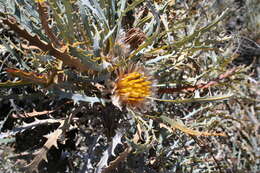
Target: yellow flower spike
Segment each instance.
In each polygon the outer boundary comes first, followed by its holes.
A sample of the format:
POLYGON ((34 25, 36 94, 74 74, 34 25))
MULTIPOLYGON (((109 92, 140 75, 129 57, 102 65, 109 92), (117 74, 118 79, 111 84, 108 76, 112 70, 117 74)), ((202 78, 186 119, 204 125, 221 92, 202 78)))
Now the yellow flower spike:
POLYGON ((46 1, 47 0, 34 0, 37 2, 41 4, 42 3, 46 1))
POLYGON ((131 73, 127 75, 125 75, 125 78, 124 76, 123 81, 127 81, 137 79, 141 76, 141 74, 136 72, 132 72, 134 73, 131 73))
POLYGON ((144 68, 143 68, 138 65, 132 65, 128 68, 130 69, 119 70, 117 74, 117 78, 113 84, 113 88, 112 93, 113 94, 112 99, 113 104, 117 106, 121 109, 123 105, 129 108, 140 110, 145 110, 149 104, 151 100, 147 98, 150 97, 154 94, 152 84, 153 86, 154 81, 151 76, 147 73, 145 72, 144 68))

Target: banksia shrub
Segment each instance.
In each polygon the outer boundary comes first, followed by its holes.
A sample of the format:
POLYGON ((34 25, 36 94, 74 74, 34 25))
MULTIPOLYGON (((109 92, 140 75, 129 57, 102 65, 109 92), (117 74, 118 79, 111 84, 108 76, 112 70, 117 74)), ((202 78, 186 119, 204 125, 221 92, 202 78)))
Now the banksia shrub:
POLYGON ((95 173, 116 172, 199 172, 254 171, 259 170, 259 155, 253 152, 259 150, 258 125, 257 108, 259 100, 257 87, 259 83, 252 65, 236 65, 232 62, 237 58, 233 37, 226 33, 223 26, 224 21, 230 12, 228 8, 219 12, 210 9, 215 6, 211 1, 176 1, 108 0, 11 0, 7 2, 0 0, 1 42, 0 92, 1 108, 0 139, 2 160, 0 170, 6 171, 11 169, 22 172, 91 172, 95 173), (10 168, 10 162, 15 166, 10 168))

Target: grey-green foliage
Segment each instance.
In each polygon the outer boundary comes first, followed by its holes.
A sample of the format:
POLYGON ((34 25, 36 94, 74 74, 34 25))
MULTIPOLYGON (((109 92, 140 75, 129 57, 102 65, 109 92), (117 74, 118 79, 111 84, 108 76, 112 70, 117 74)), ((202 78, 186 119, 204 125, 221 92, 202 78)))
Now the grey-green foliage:
MULTIPOLYGON (((16 135, 21 135, 27 131, 32 132, 41 125, 54 124, 58 121, 66 122, 64 126, 60 127, 59 137, 50 131, 51 137, 40 146, 30 146, 29 150, 39 149, 43 144, 49 148, 39 150, 44 152, 44 157, 39 154, 35 157, 33 170, 37 168, 38 163, 42 163, 48 149, 53 146, 57 143, 65 148, 62 152, 64 157, 71 158, 69 169, 96 172, 102 172, 103 167, 110 168, 116 164, 118 172, 132 172, 137 170, 141 172, 157 172, 161 173, 174 171, 193 172, 258 171, 259 165, 257 146, 259 142, 256 126, 260 120, 255 112, 257 99, 255 90, 250 89, 258 81, 248 76, 251 66, 246 67, 242 66, 233 68, 232 62, 234 58, 232 43, 232 37, 223 33, 224 24, 227 16, 230 12, 228 8, 218 11, 211 10, 214 2, 204 0, 200 1, 176 1, 172 6, 169 0, 158 3, 154 1, 134 0, 130 5, 128 0, 48 0, 48 13, 51 17, 49 23, 50 28, 54 34, 63 44, 54 48, 72 58, 65 65, 61 63, 63 57, 56 57, 51 54, 53 50, 28 49, 24 52, 18 39, 18 43, 13 42, 7 37, 1 38, 2 44, 6 47, 5 52, 11 52, 12 56, 8 57, 12 66, 24 70, 43 73, 55 70, 58 74, 55 79, 65 79, 45 86, 26 86, 22 85, 18 93, 13 86, 5 86, 6 92, 1 92, 0 98, 12 102, 12 109, 8 110, 10 116, 13 111, 21 115, 21 119, 15 120, 12 126, 13 130, 7 130, 0 135, 0 143, 11 143, 14 138, 5 138, 16 135), (107 67, 121 68, 138 62, 150 70, 156 80, 154 85, 156 93, 149 98, 152 107, 145 113, 128 109, 120 110, 111 103, 111 89, 110 82, 114 81, 117 74, 107 67), (119 47, 128 28, 123 23, 128 14, 127 12, 132 12, 135 19, 133 26, 141 29, 146 37, 145 41, 135 49, 131 51, 126 50, 127 55, 116 57, 115 49, 119 47), (49 108, 54 112, 44 115, 43 120, 34 120, 26 125, 21 123, 27 119, 23 113, 30 113, 39 106, 36 114, 49 108), (185 133, 189 128, 197 131, 201 130, 212 134, 216 132, 221 132, 229 137, 197 136, 185 133), (168 119, 174 119, 177 124, 184 124, 185 129, 176 127, 170 128, 167 122, 161 121, 160 116, 164 116, 168 119), (127 159, 120 155, 127 146, 132 148, 132 153, 126 153, 127 159), (90 71, 79 70, 70 66, 77 63, 90 71), (67 142, 75 143, 75 148, 67 148, 67 142), (77 131, 73 140, 67 134, 77 131), (229 93, 233 93, 233 97, 222 97, 229 93), (19 111, 15 109, 16 105, 21 104, 19 111), (18 58, 17 50, 23 55, 18 58), (124 133, 114 130, 123 129, 124 133), (166 92, 168 88, 171 92, 166 92), (52 145, 48 145, 49 140, 52 145)), ((40 42, 52 42, 42 27, 37 10, 37 4, 32 0, 0 0, 0 17, 13 16, 19 23, 19 27, 40 38, 40 42)), ((14 82, 18 79, 9 78, 2 68, 1 75, 14 82)), ((1 80, 1 87, 8 84, 1 80)), ((1 126, 7 122, 6 117, 1 126)), ((9 64, 2 63, 8 68, 9 64)), ((40 132, 37 136, 43 137, 40 132)), ((56 45, 52 44, 50 48, 56 45)))
POLYGON ((245 1, 246 11, 247 9, 246 15, 247 19, 246 23, 248 24, 248 27, 247 27, 251 33, 252 32, 255 36, 253 37, 259 38, 260 34, 259 27, 260 29, 260 12, 259 14, 260 8, 260 4, 258 0, 247 0, 249 1, 245 1))

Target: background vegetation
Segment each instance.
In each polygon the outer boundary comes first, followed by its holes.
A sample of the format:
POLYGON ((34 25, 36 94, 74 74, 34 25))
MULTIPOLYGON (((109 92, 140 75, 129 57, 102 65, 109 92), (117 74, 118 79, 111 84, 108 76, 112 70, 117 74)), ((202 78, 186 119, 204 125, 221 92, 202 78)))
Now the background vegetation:
POLYGON ((138 172, 155 173, 188 172, 260 172, 260 103, 260 69, 259 65, 260 47, 259 27, 260 23, 260 4, 255 0, 218 0, 214 1, 200 0, 171 0, 165 1, 134 0, 0 0, 0 110, 0 172, 64 172, 123 173, 138 172), (126 76, 133 75, 132 71, 144 76, 137 79, 147 82, 141 87, 132 87, 131 80, 126 81, 126 85, 119 89, 126 76), (138 93, 140 101, 134 97, 134 93, 138 93), (140 96, 141 91, 146 91, 146 95, 140 96), (122 95, 125 88, 128 96, 122 95))

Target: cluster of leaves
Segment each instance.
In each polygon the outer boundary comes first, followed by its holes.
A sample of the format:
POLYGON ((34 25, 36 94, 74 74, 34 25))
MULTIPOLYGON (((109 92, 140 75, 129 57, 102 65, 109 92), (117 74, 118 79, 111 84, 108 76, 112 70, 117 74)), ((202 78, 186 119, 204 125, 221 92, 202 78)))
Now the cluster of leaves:
POLYGON ((48 0, 44 1, 26 0, 0 0, 1 41, 0 48, 1 59, 0 74, 1 78, 0 91, 1 108, 0 137, 1 171, 20 169, 22 171, 35 172, 93 172, 97 173, 118 172, 221 172, 258 171, 260 167, 259 106, 259 76, 254 65, 234 65, 234 61, 244 49, 244 45, 236 47, 236 38, 224 32, 223 26, 233 9, 219 10, 219 2, 210 2, 206 0, 169 1, 119 0, 48 0), (149 97, 150 110, 141 111, 113 104, 111 83, 117 78, 117 71, 133 64, 138 64, 151 71, 155 80, 153 97, 149 97), (9 168, 10 162, 17 163, 13 168, 9 168))

